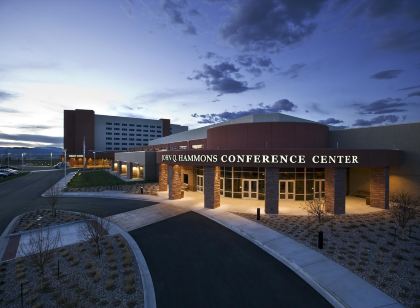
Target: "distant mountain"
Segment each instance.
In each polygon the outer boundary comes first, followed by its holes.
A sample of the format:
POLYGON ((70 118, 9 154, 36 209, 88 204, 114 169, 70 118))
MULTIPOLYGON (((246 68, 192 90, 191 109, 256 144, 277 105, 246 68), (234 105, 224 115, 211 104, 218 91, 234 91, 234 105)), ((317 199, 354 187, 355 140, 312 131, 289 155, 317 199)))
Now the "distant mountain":
POLYGON ((0 156, 6 155, 10 152, 11 157, 21 156, 23 152, 27 154, 24 154, 30 157, 37 156, 44 156, 53 154, 53 156, 57 156, 62 154, 63 153, 63 149, 62 148, 52 147, 37 147, 33 148, 21 147, 0 147, 0 156))

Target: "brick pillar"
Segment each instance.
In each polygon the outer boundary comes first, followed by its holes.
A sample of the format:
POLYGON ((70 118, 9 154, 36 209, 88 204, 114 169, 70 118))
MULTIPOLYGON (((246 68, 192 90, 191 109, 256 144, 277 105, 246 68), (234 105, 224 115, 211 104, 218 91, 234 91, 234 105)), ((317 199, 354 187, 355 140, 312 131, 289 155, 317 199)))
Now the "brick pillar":
POLYGON ((118 162, 117 172, 120 174, 122 173, 122 163, 123 162, 119 161, 118 162))
POLYGON ((160 164, 159 167, 159 191, 167 191, 168 181, 168 165, 166 164, 160 164))
POLYGON ((216 166, 217 167, 213 167, 205 166, 204 169, 204 207, 212 209, 216 208, 220 206, 220 167, 216 166))
POLYGON ((370 171, 370 206, 385 209, 389 209, 389 168, 372 168, 370 171))
POLYGON ((347 170, 344 168, 325 168, 325 203, 326 211, 333 214, 344 214, 345 212, 346 183, 346 176, 347 170))
POLYGON ((270 167, 265 168, 265 214, 278 214, 279 200, 279 181, 278 168, 270 167))
POLYGON ((116 171, 114 169, 114 160, 111 160, 110 170, 112 171, 116 171))
POLYGON ((128 162, 127 165, 127 177, 128 179, 132 179, 133 175, 133 164, 132 162, 128 162))
POLYGON ((181 167, 178 165, 169 165, 168 168, 168 174, 169 194, 169 198, 170 200, 181 199, 182 197, 182 186, 181 171, 181 167))

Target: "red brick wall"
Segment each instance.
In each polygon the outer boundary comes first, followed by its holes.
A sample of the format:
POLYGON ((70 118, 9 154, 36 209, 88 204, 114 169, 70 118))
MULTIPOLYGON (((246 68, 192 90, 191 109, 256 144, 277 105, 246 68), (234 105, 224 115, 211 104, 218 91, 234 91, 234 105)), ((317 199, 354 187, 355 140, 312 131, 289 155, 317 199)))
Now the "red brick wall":
POLYGON ((181 168, 179 165, 175 165, 171 166, 172 165, 168 166, 168 174, 169 194, 169 198, 170 200, 181 199, 182 197, 182 183, 181 172, 181 168))
POLYGON ((278 214, 279 200, 279 175, 278 168, 270 167, 265 169, 265 214, 278 214))
POLYGON ((372 168, 370 171, 370 206, 385 209, 389 208, 389 168, 372 168))
POLYGON ((344 168, 325 168, 325 203, 326 211, 330 213, 337 214, 344 214, 345 212, 346 183, 347 176, 346 175, 347 170, 344 168))
POLYGON ((206 166, 204 169, 204 207, 213 209, 220 206, 220 167, 217 166, 213 167, 206 166))
POLYGON ((168 166, 165 164, 160 164, 159 167, 159 191, 167 191, 168 179, 168 166))

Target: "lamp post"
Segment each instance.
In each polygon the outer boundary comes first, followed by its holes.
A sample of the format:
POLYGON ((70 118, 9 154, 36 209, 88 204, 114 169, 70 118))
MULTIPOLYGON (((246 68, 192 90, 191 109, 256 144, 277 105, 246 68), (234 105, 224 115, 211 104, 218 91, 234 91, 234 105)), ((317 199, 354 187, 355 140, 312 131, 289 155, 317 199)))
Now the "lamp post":
POLYGON ((50 167, 52 167, 52 157, 53 153, 51 151, 50 156, 50 167))
POLYGON ((7 153, 8 157, 8 168, 10 168, 10 157, 11 153, 7 153))
POLYGON ((66 178, 67 172, 67 167, 66 169, 67 165, 67 152, 66 154, 67 150, 65 148, 64 151, 64 175, 66 178))
POLYGON ((21 163, 22 166, 21 167, 22 171, 24 168, 24 155, 27 153, 21 153, 22 160, 21 163))
POLYGON ((96 170, 96 153, 97 152, 93 151, 94 159, 94 170, 96 170))

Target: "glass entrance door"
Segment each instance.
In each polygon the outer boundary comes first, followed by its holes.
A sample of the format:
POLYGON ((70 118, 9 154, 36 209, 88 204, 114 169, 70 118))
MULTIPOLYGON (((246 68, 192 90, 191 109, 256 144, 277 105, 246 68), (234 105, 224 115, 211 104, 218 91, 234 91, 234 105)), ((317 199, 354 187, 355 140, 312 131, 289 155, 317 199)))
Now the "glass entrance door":
POLYGON ((243 179, 242 182, 242 198, 245 199, 258 199, 258 180, 248 179, 243 179))
POLYGON ((321 179, 322 180, 314 180, 314 198, 324 198, 325 196, 325 180, 321 179))
POLYGON ((196 182, 197 191, 201 191, 202 192, 204 188, 204 179, 203 175, 197 175, 197 184, 196 182))
POLYGON ((220 179, 220 195, 223 196, 224 196, 225 185, 224 184, 224 179, 222 176, 220 179))
POLYGON ((279 198, 281 199, 294 200, 295 198, 295 180, 280 180, 279 183, 279 198))

